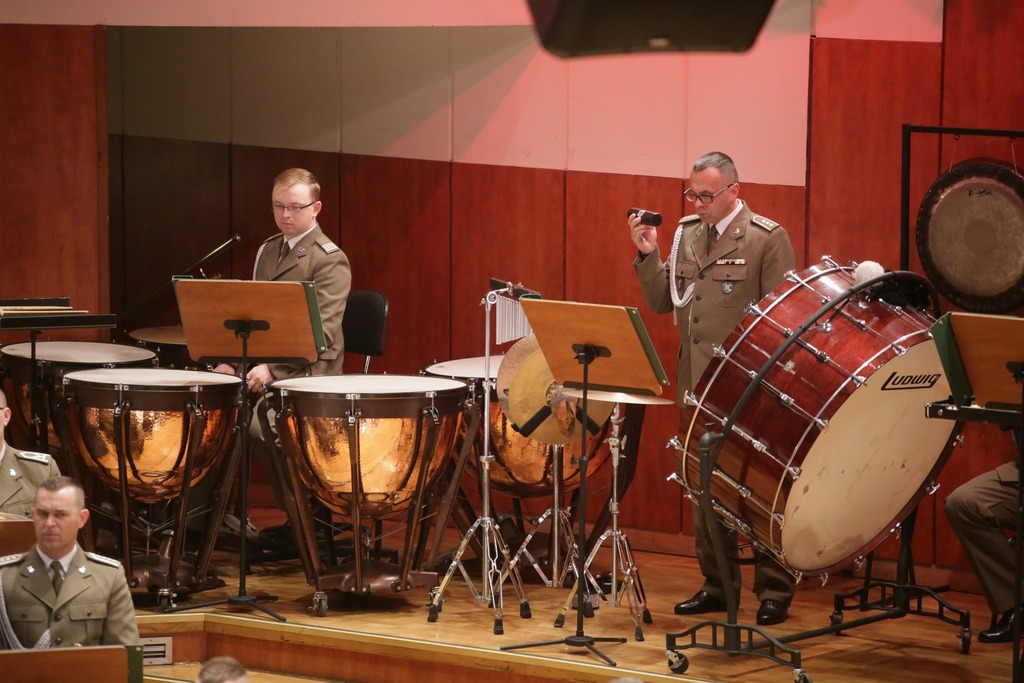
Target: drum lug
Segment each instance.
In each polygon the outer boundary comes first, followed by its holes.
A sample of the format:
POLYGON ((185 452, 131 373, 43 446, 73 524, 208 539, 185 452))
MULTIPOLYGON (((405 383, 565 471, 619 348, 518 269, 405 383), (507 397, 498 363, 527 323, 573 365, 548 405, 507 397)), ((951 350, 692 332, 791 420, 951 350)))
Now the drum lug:
POLYGON ((759 307, 756 302, 751 302, 746 305, 745 310, 746 315, 757 317, 763 317, 763 313, 759 307))
POLYGON ((435 426, 439 424, 440 420, 439 414, 436 408, 432 405, 423 409, 424 414, 430 416, 435 426))
POLYGON ((677 436, 672 436, 668 441, 665 447, 668 448, 673 447, 678 450, 685 450, 681 442, 677 436))
POLYGON ((825 572, 819 575, 820 586, 824 588, 827 584, 829 580, 830 576, 827 572, 825 572))
POLYGON ((940 484, 936 481, 932 481, 927 485, 926 490, 926 495, 933 495, 940 488, 940 484))
POLYGON ((817 326, 820 332, 825 333, 830 333, 834 330, 831 321, 826 321, 821 323, 817 326))
POLYGON ((817 417, 814 421, 815 425, 818 427, 819 431, 823 432, 827 430, 828 426, 828 421, 817 417))
POLYGON ((777 526, 781 529, 785 526, 785 516, 781 513, 773 513, 772 516, 777 526))
POLYGON ((713 345, 712 349, 714 358, 724 358, 728 355, 723 346, 717 345, 713 345))

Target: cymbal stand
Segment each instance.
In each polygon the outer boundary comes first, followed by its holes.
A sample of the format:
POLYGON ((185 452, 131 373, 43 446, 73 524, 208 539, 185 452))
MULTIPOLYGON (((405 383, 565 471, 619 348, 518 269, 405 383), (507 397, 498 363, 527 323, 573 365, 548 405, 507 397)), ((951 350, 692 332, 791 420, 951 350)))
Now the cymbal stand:
POLYGON ((511 571, 524 557, 529 562, 547 587, 559 587, 564 586, 569 571, 575 571, 576 565, 574 558, 577 551, 571 517, 567 508, 562 506, 563 494, 563 444, 553 444, 553 499, 552 506, 545 510, 534 522, 530 531, 525 537, 510 563, 507 571, 511 571), (530 543, 541 527, 549 518, 551 519, 550 532, 549 558, 551 574, 550 580, 528 548, 530 543), (564 547, 565 562, 561 561, 564 547))
POLYGON ((436 622, 443 605, 443 595, 456 570, 461 573, 474 597, 478 602, 492 606, 494 610, 493 634, 503 635, 503 604, 502 587, 505 577, 509 577, 520 601, 520 618, 528 618, 532 616, 522 585, 522 580, 518 568, 511 566, 508 547, 492 515, 490 493, 490 466, 494 459, 491 449, 490 432, 490 396, 495 384, 490 369, 491 347, 491 310, 506 289, 499 289, 488 292, 483 301, 485 308, 485 361, 482 396, 484 408, 483 425, 483 442, 479 458, 482 505, 481 514, 466 532, 443 578, 437 587, 431 590, 428 618, 429 623, 436 622), (478 530, 481 534, 482 562, 481 586, 479 591, 470 578, 469 573, 462 561, 463 554, 475 537, 478 530), (507 574, 503 568, 509 568, 507 574))
MULTIPOLYGON (((585 575, 599 591, 603 593, 598 583, 591 577, 590 566, 605 540, 611 539, 611 584, 609 592, 612 605, 618 607, 625 598, 635 625, 635 641, 645 641, 641 623, 652 624, 652 618, 646 603, 646 595, 625 534, 618 526, 619 504, 619 461, 623 456, 620 450, 619 428, 624 419, 619 417, 619 407, 617 403, 611 418, 612 434, 606 441, 609 445, 613 469, 611 498, 609 504, 611 527, 598 538, 584 564, 585 575), (618 578, 621 572, 621 583, 618 578)), ((576 581, 561 611, 557 616, 554 623, 555 627, 562 627, 566 614, 571 607, 578 591, 580 576, 576 581)))

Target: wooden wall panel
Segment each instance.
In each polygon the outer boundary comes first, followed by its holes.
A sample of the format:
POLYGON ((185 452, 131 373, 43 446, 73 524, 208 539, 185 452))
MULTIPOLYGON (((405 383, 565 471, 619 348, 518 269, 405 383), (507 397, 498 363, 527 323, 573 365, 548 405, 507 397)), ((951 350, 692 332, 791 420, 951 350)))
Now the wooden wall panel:
MULTIPOLYGON (((0 145, 5 151, 0 167, 0 183, 8 199, 0 209, 0 233, 3 239, 4 266, 0 270, 0 298, 69 296, 74 306, 96 312, 108 312, 106 202, 100 196, 106 193, 106 113, 105 62, 97 63, 97 55, 105 50, 102 31, 90 26, 49 26, 0 24, 0 89, 4 93, 0 116, 0 145)), ((99 338, 104 332, 77 330, 68 333, 46 332, 44 338, 99 338)), ((14 332, 0 336, 1 341, 24 341, 26 333, 14 332)))
POLYGON ((112 267, 112 275, 122 277, 125 296, 118 309, 128 330, 162 324, 178 323, 177 304, 170 284, 172 276, 182 273, 203 255, 230 235, 229 150, 227 145, 132 137, 123 140, 123 169, 124 262, 122 268, 112 267))
MULTIPOLYGON (((1024 23, 1024 4, 1016 0, 991 0, 985 3, 983 12, 972 0, 946 0, 945 7, 944 65, 942 99, 942 125, 974 128, 1024 130, 1024 51, 1020 44, 1020 31, 1024 23)), ((1024 164, 1024 147, 1013 145, 1004 138, 977 138, 964 136, 958 142, 947 137, 943 142, 943 159, 953 163, 977 156, 993 156, 1010 161, 1016 147, 1018 164, 1024 164)))
MULTIPOLYGON (((415 374, 437 360, 447 360, 451 351, 451 242, 450 163, 444 162, 385 158, 342 154, 341 158, 342 246, 351 260, 353 272, 353 289, 376 289, 384 292, 389 298, 389 316, 383 358, 371 362, 371 372, 415 374)), ((347 370, 356 371, 356 363, 347 370)))
POLYGON ((891 269, 899 268, 901 140, 903 123, 934 125, 938 122, 941 46, 937 44, 823 39, 812 40, 812 62, 808 194, 807 253, 812 263, 825 253, 840 262, 874 260, 891 269))
POLYGON ((224 229, 217 231, 217 242, 236 234, 241 238, 240 244, 232 250, 229 267, 231 271, 224 276, 251 280, 255 257, 262 242, 279 232, 274 220, 271 197, 274 178, 284 170, 295 167, 305 168, 314 174, 320 182, 322 207, 318 222, 325 234, 340 245, 340 207, 338 158, 336 154, 298 150, 287 150, 235 145, 230 147, 230 197, 229 212, 219 217, 224 229))
POLYGON ((452 358, 484 356, 485 308, 481 303, 488 290, 491 277, 522 284, 550 299, 563 299, 565 292, 566 243, 565 233, 564 171, 467 164, 454 164, 452 172, 451 253, 451 310, 452 358))
MULTIPOLYGON (((665 389, 663 396, 675 399, 674 381, 679 336, 670 316, 653 314, 644 303, 632 264, 636 251, 629 236, 626 214, 628 208, 643 208, 662 213, 664 221, 657 237, 663 254, 668 254, 676 222, 683 212, 681 179, 570 171, 567 175, 566 216, 569 250, 567 254, 567 299, 586 302, 637 307, 666 372, 673 384, 665 389)), ((664 480, 674 468, 672 452, 664 448, 666 441, 678 432, 679 410, 674 405, 649 407, 645 412, 636 474, 623 499, 621 523, 630 527, 677 533, 682 527, 683 504, 680 486, 664 480)), ((597 486, 605 486, 611 477, 608 471, 594 480, 597 486)))

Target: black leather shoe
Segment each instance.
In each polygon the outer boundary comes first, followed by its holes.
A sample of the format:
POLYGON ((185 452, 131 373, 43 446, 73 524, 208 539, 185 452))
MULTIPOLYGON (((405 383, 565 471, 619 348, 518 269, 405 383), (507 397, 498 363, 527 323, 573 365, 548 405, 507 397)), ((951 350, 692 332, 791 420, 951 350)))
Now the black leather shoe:
POLYGON ((1002 614, 993 624, 989 630, 983 631, 978 634, 978 640, 982 643, 997 643, 1010 642, 1012 639, 1013 626, 1017 610, 1011 609, 1002 614))
POLYGON ((782 603, 778 601, 770 599, 765 599, 761 604, 757 612, 756 619, 757 624, 764 626, 778 624, 784 622, 788 616, 788 607, 782 603))
POLYGON ((674 608, 675 613, 681 615, 693 615, 726 610, 726 604, 724 600, 715 597, 700 589, 693 597, 686 601, 676 604, 674 608))

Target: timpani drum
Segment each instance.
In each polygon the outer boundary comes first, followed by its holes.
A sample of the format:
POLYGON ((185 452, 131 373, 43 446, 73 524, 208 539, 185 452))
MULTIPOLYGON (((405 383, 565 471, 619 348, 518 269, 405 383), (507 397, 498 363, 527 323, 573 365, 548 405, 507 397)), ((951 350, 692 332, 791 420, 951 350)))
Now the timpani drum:
POLYGON ((433 377, 397 375, 342 375, 305 377, 279 380, 271 384, 279 441, 296 494, 301 494, 303 485, 330 510, 349 517, 358 536, 364 519, 393 519, 406 511, 406 534, 399 567, 364 556, 366 549, 361 539, 353 543, 354 555, 352 562, 338 566, 324 566, 316 547, 308 507, 298 495, 297 543, 311 581, 317 588, 313 609, 321 617, 326 609, 325 589, 332 588, 365 595, 383 584, 395 592, 436 581, 436 574, 412 573, 414 549, 422 546, 427 491, 442 474, 462 422, 462 406, 469 389, 464 382, 433 377))
POLYGON ((203 365, 190 358, 183 327, 179 326, 163 326, 137 329, 128 333, 129 337, 135 341, 138 346, 153 351, 156 355, 159 367, 164 368, 197 370, 202 369, 203 365))
MULTIPOLYGON (((950 391, 929 329, 933 320, 926 312, 894 306, 855 288, 853 269, 827 261, 792 275, 749 311, 702 375, 690 400, 688 428, 684 419, 680 474, 694 501, 703 495, 700 476, 699 443, 709 421, 720 427, 730 421, 711 478, 711 500, 724 523, 741 532, 795 573, 836 571, 852 563, 882 542, 931 487, 948 454, 957 431, 953 423, 926 419, 924 404, 948 398, 950 391)), ((924 280, 910 273, 899 274, 912 286, 920 286, 924 280)))
POLYGON ((72 471, 77 478, 116 493, 114 510, 93 507, 96 521, 111 519, 116 523, 131 587, 144 586, 157 593, 162 605, 169 606, 175 593, 223 586, 223 581, 206 572, 234 476, 219 476, 210 504, 189 500, 190 489, 213 474, 232 449, 243 387, 239 377, 219 373, 155 368, 110 368, 68 372, 62 379, 62 395, 55 407, 62 440, 72 460, 72 471), (183 543, 188 515, 207 513, 203 544, 193 564, 183 561, 183 543), (133 547, 139 536, 131 530, 143 532, 146 541, 141 551, 133 547))
POLYGON ((232 444, 240 401, 241 378, 230 375, 209 372, 155 368, 118 368, 75 371, 64 375, 60 414, 65 416, 70 448, 95 477, 111 488, 119 489, 123 477, 131 498, 141 502, 157 502, 180 495, 186 480, 191 487, 202 481, 219 462, 232 444))
POLYGON ((59 453, 60 441, 53 426, 52 408, 59 395, 63 376, 69 372, 98 368, 153 367, 156 361, 156 354, 149 350, 133 346, 95 342, 63 341, 44 341, 34 343, 16 343, 0 347, 0 360, 4 368, 5 390, 13 416, 11 424, 14 445, 21 448, 37 447, 32 441, 32 429, 33 419, 43 420, 48 426, 48 444, 51 453, 59 453), (33 393, 37 393, 35 411, 32 404, 33 393), (33 382, 38 391, 33 392, 33 382))
MULTIPOLYGON (((568 442, 560 449, 544 441, 524 436, 517 430, 502 407, 502 403, 492 390, 490 394, 490 425, 489 438, 494 456, 489 475, 492 490, 516 498, 534 498, 551 495, 555 487, 555 456, 561 449, 562 461, 563 491, 572 491, 579 486, 580 441, 578 437, 568 442)), ((486 357, 472 357, 441 362, 428 367, 425 371, 431 375, 450 377, 467 381, 473 388, 474 397, 482 398, 486 357)), ((607 430, 606 426, 596 435, 588 435, 589 464, 588 476, 592 475, 608 461, 609 451, 600 447, 607 430)), ((506 355, 490 356, 490 373, 492 379, 496 378, 506 355)), ((472 472, 479 472, 478 449, 474 448, 471 453, 472 472)), ((456 444, 457 452, 467 435, 468 424, 467 420, 456 444)), ((612 410, 610 406, 600 417, 599 422, 604 422, 612 410)))

